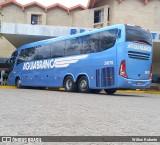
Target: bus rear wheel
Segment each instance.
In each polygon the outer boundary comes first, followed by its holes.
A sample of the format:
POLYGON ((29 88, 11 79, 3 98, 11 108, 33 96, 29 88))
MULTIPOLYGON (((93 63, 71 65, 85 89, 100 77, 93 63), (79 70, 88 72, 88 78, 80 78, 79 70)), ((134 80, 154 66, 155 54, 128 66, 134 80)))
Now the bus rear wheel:
POLYGON ((21 88, 21 81, 19 77, 17 78, 16 79, 15 84, 17 88, 21 88))
POLYGON ((114 93, 118 90, 115 89, 105 89, 104 91, 109 95, 115 94, 114 93))
POLYGON ((77 90, 77 86, 72 77, 71 76, 67 76, 69 77, 66 77, 64 83, 64 87, 66 92, 75 92, 77 90))
POLYGON ((82 76, 79 80, 78 82, 78 86, 79 92, 84 93, 89 93, 90 91, 89 87, 88 78, 86 76, 82 76))

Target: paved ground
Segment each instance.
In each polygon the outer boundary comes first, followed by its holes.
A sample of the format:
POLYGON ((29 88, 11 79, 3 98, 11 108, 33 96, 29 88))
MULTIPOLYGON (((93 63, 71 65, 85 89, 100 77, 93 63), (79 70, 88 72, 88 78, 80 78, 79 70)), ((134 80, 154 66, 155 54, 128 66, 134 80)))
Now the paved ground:
POLYGON ((101 135, 110 136, 144 136, 146 135, 151 136, 155 136, 160 135, 160 94, 129 93, 119 92, 112 96, 108 95, 102 93, 97 95, 93 94, 68 93, 61 91, 51 91, 28 89, 4 89, 0 88, 0 136, 8 135, 7 136, 13 135, 16 136, 27 135, 32 136, 46 136, 44 135, 51 136, 73 136, 71 135, 78 136, 103 136, 101 135))

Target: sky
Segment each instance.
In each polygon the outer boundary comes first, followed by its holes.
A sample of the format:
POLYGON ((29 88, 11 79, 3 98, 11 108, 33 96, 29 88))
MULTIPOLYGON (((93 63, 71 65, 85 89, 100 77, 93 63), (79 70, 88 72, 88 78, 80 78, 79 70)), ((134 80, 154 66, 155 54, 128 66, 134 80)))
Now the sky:
POLYGON ((70 7, 74 6, 78 4, 80 4, 86 7, 88 3, 88 0, 15 0, 18 2, 22 4, 26 4, 30 2, 36 1, 39 2, 39 3, 45 5, 43 6, 48 6, 54 4, 55 3, 59 3, 69 8, 70 7))

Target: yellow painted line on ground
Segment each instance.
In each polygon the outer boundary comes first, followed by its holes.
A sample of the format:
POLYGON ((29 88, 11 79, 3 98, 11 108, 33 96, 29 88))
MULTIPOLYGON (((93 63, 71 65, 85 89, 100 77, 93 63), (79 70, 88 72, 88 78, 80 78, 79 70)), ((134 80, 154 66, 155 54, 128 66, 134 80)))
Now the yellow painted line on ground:
POLYGON ((152 94, 160 94, 160 91, 149 91, 145 93, 152 94))
POLYGON ((14 86, 0 86, 0 88, 11 89, 9 88, 14 88, 14 89, 18 87, 14 86))
MULTIPOLYGON (((117 92, 131 93, 136 93, 134 92, 138 93, 142 93, 155 94, 160 94, 160 91, 155 91, 157 90, 153 91, 155 90, 151 91, 153 90, 145 90, 147 91, 141 90, 118 90, 117 92)), ((18 87, 14 86, 0 86, 0 88, 9 89, 15 89, 18 87)), ((50 90, 57 91, 55 90, 60 91, 64 91, 64 88, 49 88, 46 90, 50 90)))
POLYGON ((139 93, 143 93, 154 94, 160 94, 160 91, 155 91, 157 90, 153 91, 155 90, 145 90, 147 91, 139 90, 119 90, 116 92, 122 92, 126 93, 124 92, 128 93, 127 92, 131 93, 135 93, 135 92, 139 93))
POLYGON ((57 91, 64 91, 66 89, 62 88, 46 88, 46 90, 57 91))

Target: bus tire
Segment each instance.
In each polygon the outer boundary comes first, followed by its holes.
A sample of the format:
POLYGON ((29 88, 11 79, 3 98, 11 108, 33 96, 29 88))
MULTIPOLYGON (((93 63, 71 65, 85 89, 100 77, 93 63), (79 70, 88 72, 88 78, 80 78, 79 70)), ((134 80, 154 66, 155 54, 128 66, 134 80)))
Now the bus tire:
POLYGON ((72 77, 71 76, 67 76, 65 79, 64 83, 64 87, 66 92, 73 92, 77 91, 77 86, 72 77))
POLYGON ((78 83, 78 88, 80 93, 89 93, 90 91, 89 87, 88 78, 86 76, 82 76, 79 80, 78 83))
POLYGON ((113 94, 118 90, 114 89, 105 89, 103 90, 107 93, 105 94, 111 95, 113 94))
POLYGON ((94 94, 97 94, 101 92, 101 89, 91 89, 91 91, 90 92, 94 94))
POLYGON ((21 85, 21 81, 19 77, 17 79, 16 77, 15 85, 17 88, 21 88, 22 86, 21 85))

